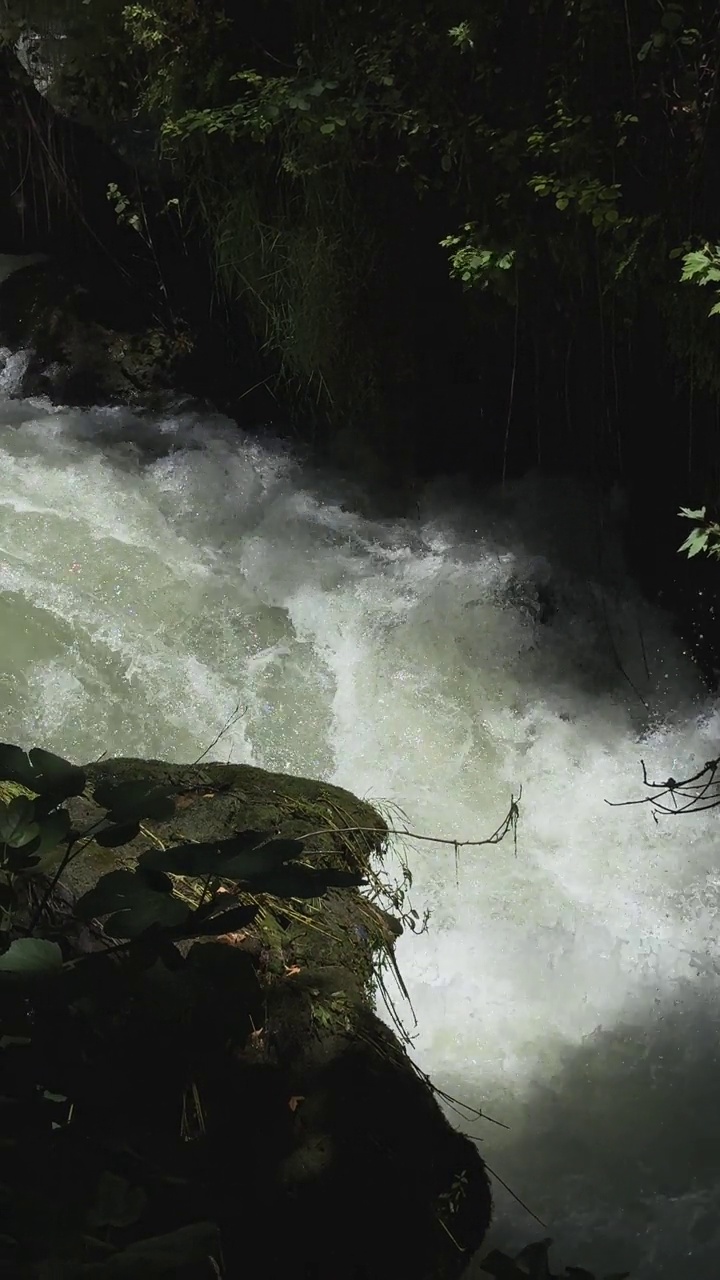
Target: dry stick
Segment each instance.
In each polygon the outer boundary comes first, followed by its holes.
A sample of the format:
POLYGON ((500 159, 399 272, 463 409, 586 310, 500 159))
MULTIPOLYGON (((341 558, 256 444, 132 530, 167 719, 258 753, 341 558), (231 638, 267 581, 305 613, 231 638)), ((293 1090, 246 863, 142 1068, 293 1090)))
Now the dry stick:
POLYGON ((540 1219, 529 1207, 489 1165, 485 1161, 485 1166, 488 1171, 503 1187, 524 1210, 543 1228, 547 1229, 547 1224, 540 1219))
POLYGON ((699 803, 708 797, 709 788, 714 785, 720 785, 715 776, 720 765, 720 758, 706 762, 704 766, 693 775, 685 780, 677 781, 671 777, 663 782, 651 782, 648 778, 645 762, 641 760, 644 785, 653 790, 658 791, 658 795, 642 797, 632 800, 621 802, 604 801, 611 807, 626 807, 636 805, 648 804, 673 816, 690 811, 699 811, 720 806, 720 798, 711 798, 708 804, 699 803), (674 804, 672 808, 660 803, 668 795, 679 796, 688 801, 685 805, 674 804), (702 785, 698 785, 708 772, 710 775, 702 785), (694 792, 688 788, 697 788, 694 792))
POLYGON ((638 616, 637 622, 638 626, 638 632, 645 671, 648 681, 650 683, 651 677, 645 643, 641 620, 638 616))
POLYGON ((519 317, 519 287, 517 265, 515 271, 515 280, 516 294, 513 341, 513 353, 507 416, 503 451, 502 474, 502 486, 505 487, 507 470, 511 423, 514 406, 515 391, 518 357, 519 317))
POLYGON ((241 711, 240 704, 237 704, 230 716, 216 736, 201 755, 193 762, 193 767, 201 762, 207 755, 218 743, 225 734, 232 726, 245 712, 246 708, 241 711))
POLYGON ((603 597, 602 602, 602 610, 603 620, 606 632, 610 645, 615 664, 617 668, 643 706, 646 711, 649 710, 648 704, 624 668, 620 659, 610 625, 605 601, 603 597))
POLYGON ((381 835, 402 836, 410 839, 452 846, 456 852, 461 848, 500 844, 511 829, 513 831, 515 850, 517 854, 517 824, 519 816, 518 808, 522 795, 522 787, 517 798, 512 795, 510 808, 505 819, 490 837, 479 840, 461 840, 424 835, 404 829, 399 829, 388 827, 376 828, 360 826, 349 826, 341 828, 324 828, 306 834, 303 839, 308 840, 322 835, 356 833, 381 835))
POLYGON ((67 175, 63 174, 49 149, 42 135, 25 96, 23 94, 23 104, 32 130, 36 137, 41 148, 45 153, 48 166, 61 190, 65 191, 70 206, 78 217, 85 229, 101 250, 128 281, 132 281, 130 274, 111 252, 103 241, 93 230, 86 219, 81 206, 75 196, 67 179, 67 175))

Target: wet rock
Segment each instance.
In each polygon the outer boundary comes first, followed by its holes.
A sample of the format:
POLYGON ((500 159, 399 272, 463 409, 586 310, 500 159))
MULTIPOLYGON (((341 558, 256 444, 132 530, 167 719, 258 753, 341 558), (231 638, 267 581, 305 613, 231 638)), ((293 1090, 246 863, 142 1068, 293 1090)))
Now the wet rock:
POLYGON ((75 262, 65 265, 51 260, 22 267, 0 283, 0 345, 29 353, 14 393, 23 397, 45 395, 54 402, 77 405, 140 404, 151 408, 167 399, 173 386, 182 384, 183 366, 192 348, 186 333, 154 322, 144 298, 135 296, 113 270, 90 281, 88 267, 75 262))
MULTIPOLYGON (((449 1126, 426 1079, 414 1068, 400 1040, 373 1012, 378 961, 390 955, 401 924, 372 901, 355 891, 330 892, 317 902, 262 898, 262 911, 252 926, 224 939, 194 943, 186 959, 194 1000, 168 980, 137 1049, 137 1037, 113 1045, 94 1114, 82 1119, 94 1132, 113 1122, 128 1143, 144 1143, 167 1109, 174 1082, 191 1079, 195 1113, 190 1156, 194 1184, 204 1188, 200 1211, 220 1224, 228 1278, 245 1276, 248 1256, 261 1257, 264 1276, 316 1280, 449 1280, 461 1276, 487 1230, 491 1209, 488 1176, 475 1146, 449 1126)), ((304 861, 372 873, 383 853, 387 826, 373 808, 339 787, 239 765, 206 764, 177 766, 155 761, 111 759, 87 767, 90 784, 144 779, 176 793, 176 812, 170 820, 144 823, 139 837, 113 851, 92 844, 65 877, 66 889, 76 895, 88 889, 106 869, 133 865, 140 852, 162 844, 223 839, 247 828, 305 840, 304 861)), ((81 796, 68 802, 74 827, 85 830, 99 815, 93 799, 81 796)))

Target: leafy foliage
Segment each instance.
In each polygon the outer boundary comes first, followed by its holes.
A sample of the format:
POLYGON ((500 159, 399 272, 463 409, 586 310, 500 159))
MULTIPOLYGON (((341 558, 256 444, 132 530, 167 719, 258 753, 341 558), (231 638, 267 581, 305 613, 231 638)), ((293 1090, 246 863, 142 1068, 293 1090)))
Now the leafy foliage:
POLYGON ((695 510, 681 508, 679 515, 684 518, 699 522, 677 550, 687 553, 688 558, 692 558, 702 552, 711 557, 720 558, 720 524, 707 518, 706 513, 706 507, 695 510))
POLYGON ((637 468, 654 435, 621 401, 640 381, 656 377, 680 393, 720 387, 715 326, 707 323, 707 283, 713 292, 720 232, 713 140, 717 125, 718 29, 714 4, 631 0, 622 7, 605 0, 548 0, 519 7, 489 0, 478 6, 422 0, 284 5, 280 23, 265 0, 245 4, 108 0, 9 0, 0 26, 8 43, 33 30, 46 36, 56 65, 50 98, 123 150, 140 170, 136 191, 107 187, 119 221, 148 243, 149 232, 142 194, 153 187, 163 226, 184 236, 198 232, 208 250, 228 331, 246 313, 284 391, 291 387, 298 416, 347 421, 356 441, 383 448, 386 426, 413 435, 396 409, 431 378, 484 383, 492 409, 512 391, 510 410, 538 417, 537 461, 565 464, 569 451, 587 468, 637 468), (459 288, 442 287, 444 267, 459 288))
MULTIPOLYGON (((229 298, 243 298, 265 343, 280 354, 287 377, 302 381, 317 396, 365 408, 382 371, 382 343, 394 338, 381 321, 390 296, 376 275, 384 262, 390 272, 421 206, 432 205, 451 272, 466 287, 515 306, 520 293, 527 330, 537 332, 538 316, 561 337, 581 306, 586 311, 591 280, 602 312, 612 298, 618 336, 653 292, 682 349, 674 252, 714 217, 708 144, 716 107, 717 31, 714 6, 701 0, 689 5, 634 0, 624 8, 601 2, 528 4, 521 16, 499 0, 487 0, 470 13, 462 4, 387 2, 290 5, 279 24, 262 0, 241 7, 161 0, 129 4, 122 0, 15 0, 7 5, 6 29, 64 29, 54 93, 112 137, 119 123, 154 131, 163 160, 184 194, 171 198, 184 226, 201 225, 209 238, 219 286, 229 298), (370 304, 378 341, 362 325, 370 304), (659 197, 672 186, 673 204, 660 212, 659 197)), ((107 192, 120 218, 145 234, 137 202, 115 188, 107 192)))
POLYGON ((481 1266, 482 1271, 498 1280, 627 1280, 630 1273, 626 1272, 608 1274, 602 1277, 598 1277, 583 1268, 567 1267, 562 1277, 550 1270, 549 1251, 553 1240, 545 1239, 526 1246, 515 1258, 511 1258, 496 1249, 485 1258, 481 1266))

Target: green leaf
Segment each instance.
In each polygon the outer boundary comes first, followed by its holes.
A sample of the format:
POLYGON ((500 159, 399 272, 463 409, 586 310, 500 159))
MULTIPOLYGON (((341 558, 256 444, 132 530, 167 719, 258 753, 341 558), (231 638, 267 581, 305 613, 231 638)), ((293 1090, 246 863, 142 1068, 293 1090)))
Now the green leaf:
MULTIPOLYGON (((39 819, 40 834, 25 851, 30 860, 25 869, 33 872, 46 871, 65 851, 67 839, 70 831, 70 816, 66 809, 58 807, 39 819)), ((34 805, 36 813, 40 802, 35 800, 34 805)))
POLYGON ((693 530, 678 551, 687 551, 688 558, 692 558, 701 552, 706 547, 709 540, 709 532, 700 530, 693 530))
POLYGON ((311 898, 324 896, 329 888, 347 888, 360 887, 366 883, 362 876, 350 872, 340 871, 329 871, 301 866, 293 866, 285 865, 257 880, 253 887, 255 892, 260 892, 279 897, 311 898))
POLYGON ((19 975, 47 973, 59 971, 63 964, 61 948, 55 943, 42 938, 21 938, 12 942, 9 947, 0 957, 0 972, 19 975))
POLYGON ((267 842, 256 849, 243 854, 232 856, 222 866, 221 877, 242 883, 246 882, 254 886, 267 877, 282 869, 285 865, 301 856, 304 851, 304 844, 301 840, 283 839, 275 839, 267 842))
POLYGON ((33 842, 40 835, 40 829, 35 819, 35 813, 33 801, 24 795, 15 796, 8 804, 0 804, 0 842, 15 848, 20 848, 33 842))
POLYGON ((681 275, 681 282, 687 282, 694 279, 698 276, 704 275, 709 265, 710 260, 705 250, 691 252, 685 255, 683 259, 683 269, 681 275))
POLYGON ((181 927, 183 937, 211 937, 236 932, 253 923, 257 916, 259 908, 255 906, 238 905, 218 914, 203 918, 198 918, 199 913, 195 913, 187 924, 181 927))
POLYGON ((266 834, 250 830, 225 840, 174 846, 166 850, 153 849, 141 854, 137 864, 144 868, 162 870, 173 874, 203 878, 211 876, 242 881, 249 881, 300 855, 304 847, 303 842, 295 840, 267 840, 266 834))
POLYGON ((101 1174, 97 1189, 95 1202, 88 1215, 89 1224, 94 1228, 115 1227, 126 1227, 136 1222, 144 1211, 147 1203, 147 1196, 141 1187, 132 1187, 126 1179, 109 1171, 105 1171, 101 1174))
POLYGON ((63 799, 81 795, 86 787, 86 775, 84 770, 72 764, 63 758, 39 748, 34 748, 28 753, 33 770, 33 781, 30 788, 42 795, 51 794, 63 799))
POLYGON ((140 824, 136 821, 115 824, 99 831, 94 836, 95 843, 104 848, 117 848, 130 842, 137 837, 140 832, 140 824))
POLYGON ((720 314, 720 300, 713 305, 708 313, 708 316, 712 316, 720 314))
POLYGON ((493 1250, 480 1264, 480 1270, 498 1280, 528 1280, 528 1274, 526 1270, 521 1271, 512 1259, 498 1250, 493 1250))
POLYGON ((567 209, 569 205, 569 199, 565 196, 561 196, 556 199, 556 207, 558 210, 563 211, 567 209))
POLYGON ((441 167, 444 172, 450 172, 452 168, 452 158, 449 153, 445 153, 441 159, 441 167))
POLYGON ((706 507, 696 510, 680 507, 679 516, 695 520, 701 521, 705 519, 706 513, 706 507))
POLYGON ((164 877, 160 881, 154 873, 149 878, 139 869, 135 871, 121 869, 109 873, 101 878, 96 885, 79 899, 75 907, 75 913, 80 920, 88 920, 110 916, 105 925, 106 932, 117 938, 134 938, 156 925, 172 928, 185 923, 191 914, 190 907, 172 894, 172 883, 164 877))
POLYGON ((320 133, 325 135, 329 135, 334 133, 336 128, 335 120, 328 120, 323 123, 320 127, 320 133))
POLYGON ((0 745, 0 777, 4 780, 17 783, 38 794, 54 797, 58 800, 81 794, 85 790, 86 778, 83 770, 60 757, 36 747, 27 754, 15 745, 4 743, 0 745))
POLYGON ((5 869, 13 875, 26 874, 32 871, 37 866, 37 859, 28 851, 27 847, 18 849, 7 846, 5 848, 4 865, 5 869))
POLYGON ((681 12, 669 7, 661 16, 661 26, 668 33, 673 34, 677 32, 683 25, 684 20, 681 12))
POLYGON ((182 1227, 171 1233, 140 1240, 100 1263, 92 1264, 87 1280, 99 1280, 173 1280, 180 1275, 185 1280, 206 1280, 211 1271, 210 1260, 220 1258, 220 1241, 218 1227, 209 1221, 182 1227))
POLYGON ((21 784, 33 791, 34 773, 26 753, 15 745, 0 742, 0 778, 5 781, 9 781, 21 784))
POLYGON ((172 817, 175 811, 175 798, 166 789, 147 782, 130 780, 118 783, 101 782, 95 788, 92 796, 98 805, 107 809, 109 820, 119 823, 128 823, 145 819, 164 820, 172 817))

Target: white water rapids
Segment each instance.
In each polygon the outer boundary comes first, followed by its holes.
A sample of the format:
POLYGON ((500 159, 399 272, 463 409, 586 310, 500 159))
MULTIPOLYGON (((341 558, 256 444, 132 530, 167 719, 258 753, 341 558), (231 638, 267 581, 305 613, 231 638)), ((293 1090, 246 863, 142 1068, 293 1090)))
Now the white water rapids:
POLYGON ((511 1126, 464 1121, 494 1171, 549 1225, 543 1230, 496 1184, 496 1222, 487 1245, 513 1249, 548 1234, 556 1240, 555 1261, 603 1271, 630 1269, 635 1280, 711 1280, 720 1262, 720 1083, 717 1040, 720 999, 718 812, 655 823, 647 806, 614 809, 604 802, 642 795, 641 756, 652 774, 683 776, 719 752, 720 721, 670 637, 669 628, 607 572, 604 596, 591 583, 598 564, 587 500, 546 482, 522 483, 474 508, 449 487, 424 495, 416 521, 382 522, 345 511, 331 482, 305 472, 280 450, 252 443, 228 422, 184 416, 150 420, 123 410, 78 411, 8 397, 22 356, 3 354, 0 371, 0 738, 86 760, 103 752, 193 761, 241 706, 242 712, 209 755, 337 781, 361 795, 401 803, 415 832, 478 840, 496 828, 522 784, 518 843, 461 850, 456 880, 452 847, 425 843, 412 846, 413 906, 433 912, 427 934, 404 936, 397 951, 418 1020, 413 1056, 443 1090, 511 1126), (529 574, 551 585, 558 608, 542 623, 520 584, 529 574))

